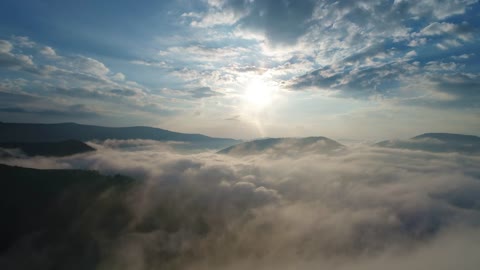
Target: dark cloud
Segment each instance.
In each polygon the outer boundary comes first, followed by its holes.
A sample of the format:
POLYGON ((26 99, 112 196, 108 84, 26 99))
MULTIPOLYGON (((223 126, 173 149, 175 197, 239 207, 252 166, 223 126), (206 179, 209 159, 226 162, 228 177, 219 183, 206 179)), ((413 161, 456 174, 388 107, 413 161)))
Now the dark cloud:
POLYGON ((114 89, 110 90, 111 93, 122 96, 135 96, 137 93, 135 91, 128 89, 114 89))
POLYGON ((8 107, 0 108, 0 111, 6 113, 25 114, 33 116, 51 117, 55 117, 63 119, 80 118, 90 118, 99 117, 100 115, 83 104, 73 104, 75 105, 64 106, 58 109, 39 109, 27 107, 22 107, 18 106, 14 107, 8 107))
POLYGON ((406 77, 418 69, 417 65, 407 62, 394 62, 390 63, 380 64, 376 66, 353 68, 355 67, 346 67, 342 69, 337 69, 327 66, 294 79, 290 82, 289 86, 292 90, 306 88, 319 88, 325 90, 340 90, 340 96, 365 98, 377 94, 388 96, 388 91, 397 89, 402 81, 401 79, 406 77))
POLYGON ((20 93, 15 93, 1 92, 0 90, 0 104, 4 105, 9 104, 16 104, 20 103, 36 101, 40 99, 38 97, 26 94, 20 93))
POLYGON ((374 57, 375 56, 379 54, 384 54, 388 52, 389 51, 385 48, 387 44, 379 43, 378 43, 365 48, 361 50, 350 55, 344 59, 343 60, 344 63, 349 63, 362 62, 368 58, 374 57))
MULTIPOLYGON (((244 27, 252 29, 254 31, 262 31, 265 35, 273 44, 282 43, 290 44, 296 42, 298 38, 304 34, 308 28, 308 21, 312 16, 316 2, 312 0, 289 1, 263 0, 261 1, 253 1, 248 8, 249 14, 240 20, 240 25, 244 27)), ((246 8, 236 5, 230 5, 235 9, 246 8)), ((239 1, 231 1, 235 2, 239 1)))
POLYGON ((470 5, 476 1, 450 1, 446 3, 442 1, 425 1, 420 4, 409 1, 379 1, 375 0, 362 2, 354 1, 316 1, 312 0, 290 1, 256 0, 258 1, 227 0, 225 1, 209 1, 211 9, 209 14, 220 12, 231 12, 240 19, 232 21, 241 27, 252 31, 262 33, 273 44, 291 44, 310 31, 321 29, 320 35, 327 34, 332 34, 332 30, 339 34, 350 35, 352 28, 347 26, 353 26, 357 29, 362 29, 362 33, 357 33, 357 37, 364 41, 373 35, 379 35, 383 33, 385 38, 398 35, 407 30, 404 25, 406 21, 419 24, 432 21, 441 20, 456 15, 465 13, 470 5))
POLYGON ((209 87, 200 87, 190 91, 192 97, 195 98, 206 98, 210 97, 217 96, 221 95, 221 93, 214 91, 209 87))
POLYGON ((480 96, 478 92, 480 88, 480 76, 469 74, 456 73, 458 74, 453 74, 444 76, 432 78, 432 81, 436 83, 437 87, 435 88, 439 91, 447 93, 452 94, 461 98, 470 99, 468 98, 473 98, 477 100, 480 96))
POLYGON ((28 111, 22 108, 16 107, 9 107, 5 108, 0 108, 0 111, 10 113, 29 113, 28 111))
POLYGON ((242 116, 238 115, 234 115, 234 116, 227 118, 223 119, 225 120, 230 121, 240 121, 240 117, 242 116))
POLYGON ((38 121, 38 119, 52 119, 56 121, 62 121, 74 119, 90 119, 98 117, 102 115, 85 104, 63 103, 56 100, 23 92, 16 93, 0 92, 0 110, 4 120, 13 121, 38 121))
MULTIPOLYGON (((406 57, 402 61, 396 62, 380 63, 370 66, 348 66, 338 67, 326 66, 288 81, 285 85, 292 90, 311 89, 319 89, 333 92, 340 97, 349 97, 364 99, 375 96, 394 99, 399 96, 399 88, 408 89, 419 98, 399 99, 395 101, 404 104, 437 107, 477 107, 479 82, 477 74, 456 71, 462 68, 454 62, 433 62, 421 63, 406 57), (429 95, 425 98, 426 93, 446 93, 448 98, 436 98, 429 95)), ((365 55, 360 53, 344 61, 357 61, 365 55)))
POLYGON ((107 98, 107 95, 104 94, 99 91, 85 89, 83 88, 68 88, 58 87, 54 89, 56 95, 57 94, 65 96, 74 97, 93 99, 103 98, 107 98))
POLYGON ((209 10, 203 17, 193 14, 186 14, 186 17, 192 17, 195 26, 211 26, 224 23, 236 25, 242 29, 264 35, 270 41, 272 45, 283 44, 291 44, 296 43, 297 39, 305 33, 310 25, 309 21, 312 17, 315 6, 315 0, 287 1, 261 0, 254 1, 234 0, 228 0, 224 1, 209 1, 209 10))

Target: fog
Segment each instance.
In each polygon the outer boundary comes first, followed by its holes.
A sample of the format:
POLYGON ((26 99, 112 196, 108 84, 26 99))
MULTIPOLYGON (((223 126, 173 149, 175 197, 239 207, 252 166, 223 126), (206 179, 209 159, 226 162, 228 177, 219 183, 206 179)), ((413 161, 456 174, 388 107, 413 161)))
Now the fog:
MULTIPOLYGON (((173 144, 141 140, 108 140, 104 142, 88 142, 98 151, 62 158, 35 157, 3 160, 5 164, 36 168, 75 168, 95 170, 105 174, 123 174, 143 181, 123 198, 110 198, 111 194, 104 195, 108 199, 121 200, 127 207, 128 219, 121 221, 122 229, 111 233, 107 238, 94 233, 104 225, 88 220, 79 212, 78 222, 89 224, 83 229, 92 233, 88 241, 95 241, 99 250, 94 262, 97 269, 363 269, 477 269, 480 264, 480 166, 480 156, 455 153, 436 153, 424 151, 357 146, 326 154, 318 153, 285 156, 262 154, 243 156, 231 156, 208 152, 193 154, 177 153, 173 144)), ((1 259, 14 262, 23 256, 30 256, 35 248, 23 241, 1 259)), ((46 256, 48 249, 34 253, 39 257, 46 256)))

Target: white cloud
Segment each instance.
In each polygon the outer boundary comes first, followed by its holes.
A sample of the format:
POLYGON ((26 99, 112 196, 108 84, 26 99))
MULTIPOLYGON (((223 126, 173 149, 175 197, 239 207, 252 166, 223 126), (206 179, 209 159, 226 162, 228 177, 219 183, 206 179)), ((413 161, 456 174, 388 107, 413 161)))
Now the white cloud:
POLYGON ((417 55, 416 51, 411 51, 407 53, 406 52, 405 57, 410 58, 417 56, 417 55))
POLYGON ((197 61, 207 65, 214 62, 225 62, 225 59, 235 60, 249 53, 254 54, 251 50, 241 47, 211 47, 195 45, 189 45, 191 46, 177 47, 179 46, 170 47, 166 50, 160 51, 159 55, 163 57, 168 56, 178 60, 183 59, 191 61, 197 61))
POLYGON ((36 46, 36 43, 30 40, 28 37, 24 36, 14 36, 12 39, 13 42, 17 45, 22 48, 32 48, 36 46))
POLYGON ((4 40, 0 40, 0 53, 9 53, 12 49, 13 48, 12 44, 8 41, 4 40))
POLYGON ((0 67, 5 67, 9 69, 16 70, 20 70, 33 73, 38 73, 40 72, 34 64, 32 58, 32 56, 23 54, 15 53, 12 52, 14 48, 13 44, 11 42, 4 40, 0 40, 0 67))
POLYGON ((235 12, 231 11, 219 11, 215 12, 209 13, 205 15, 199 15, 190 17, 194 19, 190 23, 191 26, 196 27, 209 27, 221 25, 231 25, 237 22, 242 16, 242 14, 236 14, 235 12), (196 18, 200 18, 199 20, 195 20, 195 17, 196 18))
MULTIPOLYGON (((26 50, 14 41, 0 40, 0 66, 17 72, 27 72, 35 75, 35 80, 24 80, 23 84, 8 88, 9 92, 34 96, 38 98, 35 102, 36 107, 28 101, 5 105, 11 114, 14 107, 19 114, 22 108, 32 108, 23 110, 23 113, 32 115, 32 111, 42 111, 46 115, 49 111, 44 107, 53 106, 82 104, 86 102, 90 105, 96 105, 103 104, 104 109, 95 111, 97 117, 101 113, 107 115, 120 110, 125 114, 125 108, 129 108, 128 113, 132 115, 137 114, 153 114, 157 117, 164 114, 170 114, 171 110, 166 110, 163 105, 153 104, 159 102, 159 97, 150 95, 148 88, 138 83, 127 80, 125 75, 121 72, 114 72, 102 62, 96 59, 80 55, 58 55, 54 48, 36 44, 27 50, 46 56, 34 60, 33 56, 19 53, 26 50), (48 65, 44 64, 42 61, 48 60, 48 65)), ((65 117, 52 113, 47 114, 55 121, 65 121, 65 117)), ((24 41, 29 39, 21 39, 24 41)))
POLYGON ((464 54, 450 57, 453 59, 458 60, 463 60, 468 59, 476 54, 471 53, 473 54, 464 54))
POLYGON ((168 64, 166 62, 162 61, 150 61, 138 60, 134 60, 129 63, 131 63, 136 65, 149 66, 161 68, 167 68, 168 66, 168 64))
POLYGON ((469 5, 475 4, 478 0, 457 0, 449 1, 445 2, 440 0, 425 0, 427 1, 415 2, 403 1, 399 1, 399 3, 408 3, 407 6, 409 6, 411 13, 416 16, 433 15, 434 18, 442 20, 452 16, 457 15, 464 14, 469 5))
POLYGON ((455 32, 456 29, 458 29, 457 25, 456 25, 452 23, 448 23, 442 22, 443 23, 435 22, 427 26, 420 31, 420 34, 428 36, 441 35, 445 33, 450 33, 455 32))
POLYGON ((126 78, 124 74, 120 72, 112 76, 112 79, 119 81, 124 81, 126 78))
POLYGON ((49 47, 50 46, 46 46, 44 47, 40 50, 40 52, 41 54, 47 57, 54 58, 58 57, 58 56, 53 48, 49 47))
POLYGON ((73 58, 71 63, 72 67, 73 68, 80 72, 95 75, 101 77, 107 75, 110 71, 103 63, 95 59, 89 57, 79 56, 75 58, 73 58))
POLYGON ((409 42, 408 46, 413 47, 422 46, 420 45, 425 45, 427 43, 427 39, 425 38, 421 38, 419 39, 413 39, 409 42))

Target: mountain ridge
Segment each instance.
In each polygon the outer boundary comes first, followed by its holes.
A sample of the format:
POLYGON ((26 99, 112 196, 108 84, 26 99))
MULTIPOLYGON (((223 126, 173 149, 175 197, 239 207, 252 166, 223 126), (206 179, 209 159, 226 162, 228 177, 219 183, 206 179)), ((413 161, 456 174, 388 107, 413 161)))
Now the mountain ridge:
POLYGON ((480 137, 473 135, 469 135, 450 133, 424 133, 406 140, 386 140, 373 144, 373 146, 391 148, 395 148, 415 150, 420 150, 434 152, 448 152, 471 153, 471 154, 480 153, 480 137))
POLYGON ((129 139, 146 139, 160 141, 174 141, 204 144, 208 146, 212 146, 217 144, 222 148, 241 142, 238 140, 227 138, 217 138, 199 134, 181 133, 159 128, 144 126, 120 127, 108 127, 92 125, 85 125, 71 122, 63 123, 46 124, 40 123, 14 123, 0 122, 0 142, 46 142, 68 140, 78 140, 82 141, 114 139, 124 140, 129 139))
MULTIPOLYGON (((142 182, 133 178, 121 175, 104 175, 96 171, 73 169, 36 169, 0 164, 1 185, 0 194, 0 215, 2 219, 0 226, 0 254, 6 251, 23 237, 28 236, 33 237, 47 234, 61 236, 67 236, 70 229, 75 228, 73 225, 74 219, 80 213, 87 213, 88 209, 95 206, 99 207, 99 196, 108 190, 109 195, 117 194, 119 198, 123 197, 127 191, 142 182)), ((119 216, 106 212, 97 216, 106 222, 119 216)), ((128 213, 120 202, 115 201, 111 204, 114 209, 122 210, 122 216, 128 213)), ((113 230, 112 226, 104 228, 106 230, 113 230)), ((109 223, 102 223, 104 226, 109 223)))
POLYGON ((296 137, 274 138, 265 138, 253 140, 228 147, 216 152, 222 154, 248 155, 270 151, 280 155, 286 154, 293 150, 297 151, 320 152, 329 152, 343 147, 345 146, 329 138, 321 136, 312 136, 308 137, 296 137))
POLYGON ((446 140, 459 139, 476 141, 480 141, 480 137, 473 135, 460 134, 452 133, 446 133, 432 132, 430 133, 424 133, 411 138, 412 139, 435 138, 434 139, 446 140))
POLYGON ((93 151, 97 150, 83 142, 76 140, 64 140, 66 141, 50 142, 0 142, 0 148, 5 149, 19 149, 28 156, 49 156, 60 157, 93 151))

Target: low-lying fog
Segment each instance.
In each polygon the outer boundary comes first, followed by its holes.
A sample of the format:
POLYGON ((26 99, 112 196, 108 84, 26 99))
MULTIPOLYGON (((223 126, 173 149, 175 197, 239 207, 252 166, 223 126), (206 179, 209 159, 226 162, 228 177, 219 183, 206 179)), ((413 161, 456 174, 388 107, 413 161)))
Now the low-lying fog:
MULTIPOLYGON (((122 174, 145 181, 123 198, 131 212, 131 218, 125 221, 111 220, 126 223, 125 228, 108 237, 108 241, 98 240, 98 269, 385 269, 477 269, 480 264, 480 156, 454 153, 438 153, 364 146, 345 148, 325 154, 312 153, 283 156, 265 154, 242 156, 231 156, 208 152, 196 154, 181 154, 175 151, 171 144, 140 140, 119 141, 109 140, 103 142, 88 142, 98 151, 62 158, 47 158, 41 157, 4 160, 5 164, 36 168, 75 168, 97 170, 105 174, 122 174), (175 222, 164 225, 173 218, 175 222)), ((24 243, 16 246, 15 254, 30 256, 33 248, 24 243)), ((84 229, 93 232, 103 224, 95 224, 84 229)), ((34 255, 41 257, 44 251, 34 255)))

